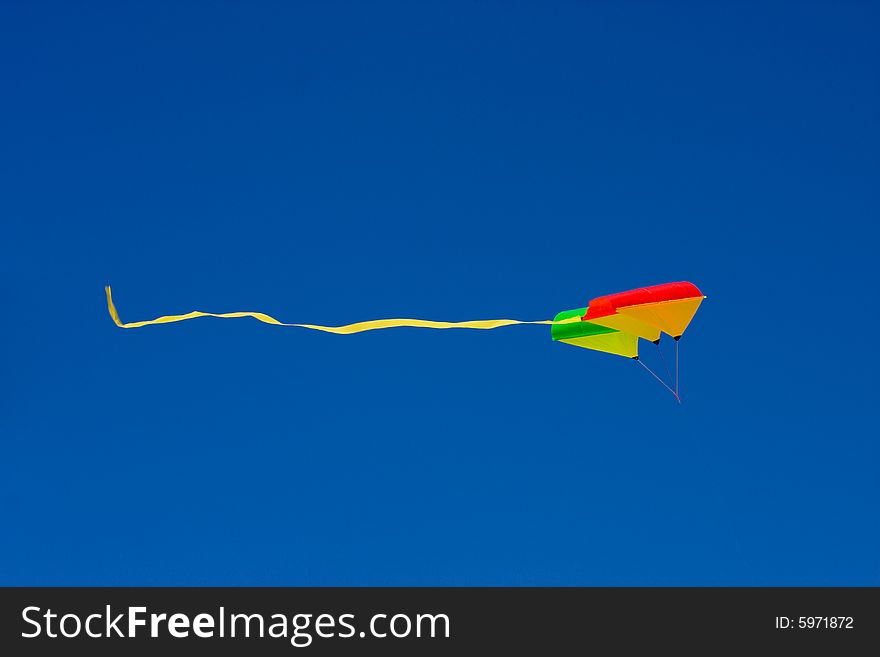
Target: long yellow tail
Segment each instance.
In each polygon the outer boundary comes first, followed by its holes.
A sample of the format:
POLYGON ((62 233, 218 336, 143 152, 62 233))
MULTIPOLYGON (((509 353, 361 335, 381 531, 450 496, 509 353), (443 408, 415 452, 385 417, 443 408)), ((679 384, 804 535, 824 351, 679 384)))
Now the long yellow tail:
MULTIPOLYGON (((343 335, 351 334, 374 330, 399 327, 411 327, 437 329, 447 329, 454 328, 487 330, 511 325, 540 324, 548 325, 555 323, 551 320, 527 321, 509 319, 475 320, 456 322, 449 322, 415 319, 382 319, 360 322, 336 327, 310 324, 284 323, 266 314, 257 312, 211 313, 195 311, 184 314, 162 316, 151 320, 123 323, 113 302, 110 285, 105 287, 109 313, 116 325, 121 328, 131 329, 151 325, 178 322, 203 317, 233 318, 250 317, 265 323, 279 326, 296 327, 343 335)), ((567 323, 581 320, 579 316, 556 323, 567 323)))

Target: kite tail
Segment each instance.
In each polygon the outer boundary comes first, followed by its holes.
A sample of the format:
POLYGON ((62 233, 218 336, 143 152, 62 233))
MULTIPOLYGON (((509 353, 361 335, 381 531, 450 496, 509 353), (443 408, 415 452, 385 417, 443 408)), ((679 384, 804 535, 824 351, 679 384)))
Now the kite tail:
POLYGON ((149 320, 123 323, 113 302, 110 286, 105 286, 109 314, 118 327, 129 329, 152 325, 178 322, 202 317, 235 318, 249 317, 265 323, 279 326, 296 327, 343 335, 388 328, 405 327, 440 329, 460 328, 488 330, 513 325, 540 324, 547 325, 580 321, 579 316, 556 322, 552 320, 528 321, 508 319, 475 320, 455 322, 450 322, 415 319, 381 319, 361 322, 340 326, 327 326, 311 324, 284 323, 266 314, 257 312, 211 313, 195 311, 179 315, 168 315, 149 320))

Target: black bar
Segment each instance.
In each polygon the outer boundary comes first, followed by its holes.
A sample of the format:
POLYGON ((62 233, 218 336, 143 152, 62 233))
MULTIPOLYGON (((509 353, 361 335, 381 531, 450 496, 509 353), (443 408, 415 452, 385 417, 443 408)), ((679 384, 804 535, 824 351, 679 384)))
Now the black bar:
POLYGON ((0 654, 67 654, 73 649, 92 655, 117 655, 143 651, 161 655, 224 654, 358 654, 421 655, 444 654, 556 654, 644 654, 645 645, 654 647, 648 654, 693 650, 709 654, 733 648, 763 655, 767 651, 821 651, 833 655, 863 654, 880 646, 880 588, 4 588, 0 590, 0 654), (128 634, 129 607, 145 607, 133 617, 146 623, 135 627, 135 638, 119 638, 118 633, 128 634), (261 623, 255 616, 248 621, 251 638, 243 637, 245 620, 230 621, 233 614, 262 615, 264 638, 256 638, 261 623), (78 619, 81 631, 73 639, 60 636, 59 621, 64 614, 76 614, 65 620, 64 631, 74 635, 78 619), (172 637, 166 620, 174 614, 185 614, 176 620, 175 631, 187 638, 172 637), (85 623, 94 613, 88 629, 94 634, 111 633, 111 638, 87 638, 85 623), (296 638, 300 648, 291 644, 295 620, 301 626, 296 638), (151 637, 152 614, 167 616, 155 621, 156 638, 151 637), (272 625, 278 635, 283 627, 287 637, 268 637, 272 625), (197 623, 204 638, 195 636, 195 618, 206 613, 197 623), (236 638, 230 637, 230 622, 237 628, 236 638), (107 605, 113 627, 107 628, 107 605), (219 638, 221 617, 225 637, 219 638))

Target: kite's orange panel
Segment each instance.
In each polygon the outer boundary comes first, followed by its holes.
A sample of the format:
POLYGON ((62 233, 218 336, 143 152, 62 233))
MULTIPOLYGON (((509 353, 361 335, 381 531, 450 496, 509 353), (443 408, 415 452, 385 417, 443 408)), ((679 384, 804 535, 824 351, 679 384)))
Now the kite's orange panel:
POLYGON ((697 311, 704 297, 689 298, 665 301, 623 307, 618 310, 619 315, 628 317, 655 327, 677 339, 683 334, 697 311))
POLYGON ((583 319, 588 321, 592 319, 609 316, 617 313, 618 309, 633 306, 670 301, 677 301, 687 299, 705 298, 703 294, 694 284, 687 282, 676 282, 635 289, 624 292, 598 297, 590 301, 588 309, 583 319))

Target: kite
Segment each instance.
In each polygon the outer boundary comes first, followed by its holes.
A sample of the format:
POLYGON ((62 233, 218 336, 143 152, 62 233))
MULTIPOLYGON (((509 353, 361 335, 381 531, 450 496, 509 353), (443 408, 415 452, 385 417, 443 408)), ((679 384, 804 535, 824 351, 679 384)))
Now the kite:
POLYGON ((510 319, 475 320, 452 322, 415 319, 382 319, 337 326, 281 322, 270 315, 258 312, 213 313, 194 311, 185 314, 162 316, 151 320, 123 323, 113 302, 110 285, 105 287, 109 315, 118 327, 128 329, 152 325, 178 322, 201 317, 236 318, 249 317, 271 325, 302 328, 342 335, 348 335, 372 330, 402 327, 441 329, 459 328, 488 330, 513 325, 551 325, 551 340, 632 359, 643 367, 681 402, 679 391, 679 340, 691 322, 705 296, 693 283, 676 281, 593 298, 586 307, 561 312, 552 320, 529 321, 510 319), (670 385, 639 359, 639 339, 651 342, 659 348, 661 333, 672 337, 675 343, 675 377, 673 381, 664 357, 663 362, 670 380, 670 385))

